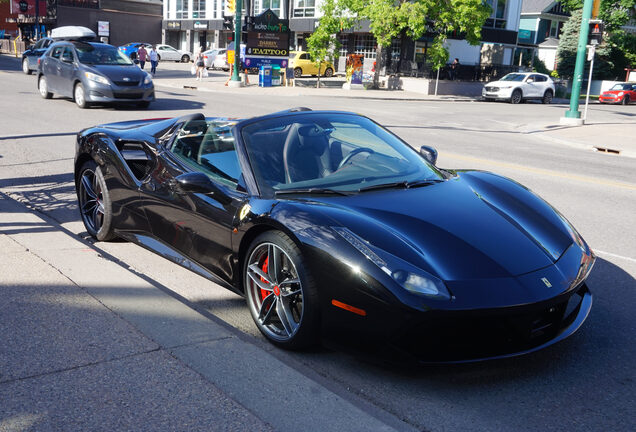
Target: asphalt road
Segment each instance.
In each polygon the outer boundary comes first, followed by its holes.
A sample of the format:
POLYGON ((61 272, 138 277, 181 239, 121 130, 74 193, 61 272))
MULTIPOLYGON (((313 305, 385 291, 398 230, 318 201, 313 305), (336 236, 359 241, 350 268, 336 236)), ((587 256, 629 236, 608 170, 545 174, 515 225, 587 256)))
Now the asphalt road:
MULTIPOLYGON (((428 431, 482 430, 513 431, 591 430, 633 431, 636 427, 633 413, 636 402, 634 363, 636 356, 634 312, 636 305, 636 233, 633 226, 636 207, 636 159, 594 153, 541 140, 533 132, 540 125, 557 124, 567 107, 560 105, 525 104, 514 106, 505 103, 386 101, 347 98, 247 96, 158 88, 156 101, 149 110, 105 108, 78 109, 72 101, 62 99, 44 100, 38 95, 34 76, 23 76, 16 61, 0 56, 0 126, 0 191, 45 213, 79 236, 87 235, 79 219, 72 182, 72 166, 75 132, 98 123, 139 118, 175 116, 201 111, 207 115, 252 116, 297 106, 350 110, 365 114, 387 126, 413 145, 429 144, 440 150, 439 166, 453 168, 476 168, 494 171, 517 180, 541 195, 570 219, 599 256, 588 282, 595 296, 592 313, 580 331, 568 340, 541 352, 515 359, 469 365, 424 367, 405 370, 376 365, 348 354, 324 349, 302 353, 283 353, 267 344, 258 333, 241 298, 134 245, 123 242, 95 243, 95 247, 104 251, 254 337, 254 342, 342 395, 353 394, 367 401, 368 409, 381 411, 415 428, 428 431)), ((593 105, 588 116, 607 125, 607 135, 598 139, 612 142, 612 123, 636 122, 636 106, 612 107, 593 105)), ((179 74, 182 66, 164 66, 158 73, 179 74)))

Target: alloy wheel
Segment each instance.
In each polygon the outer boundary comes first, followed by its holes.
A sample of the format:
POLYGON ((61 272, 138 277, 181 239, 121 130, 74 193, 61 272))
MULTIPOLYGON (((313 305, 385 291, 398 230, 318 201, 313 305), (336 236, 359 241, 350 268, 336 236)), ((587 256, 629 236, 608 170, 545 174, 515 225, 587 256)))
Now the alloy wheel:
POLYGON ((510 102, 513 104, 519 104, 522 100, 522 94, 520 90, 514 90, 511 96, 510 102))
POLYGON ((83 86, 79 83, 75 85, 74 94, 75 101, 78 107, 82 108, 86 108, 86 103, 84 91, 83 86))
POLYGON ((101 186, 94 171, 90 169, 86 169, 81 176, 79 187, 79 200, 81 216, 86 226, 95 233, 99 232, 104 222, 105 215, 104 200, 101 186))
POLYGON ((31 74, 31 70, 29 69, 28 60, 27 58, 24 58, 22 64, 22 69, 25 74, 29 75, 31 74))
POLYGON ((259 327, 269 338, 279 342, 284 342, 293 338, 301 326, 304 311, 303 288, 295 264, 287 253, 281 248, 273 243, 266 242, 258 245, 253 251, 249 257, 246 269, 246 288, 249 306, 253 316, 259 327))

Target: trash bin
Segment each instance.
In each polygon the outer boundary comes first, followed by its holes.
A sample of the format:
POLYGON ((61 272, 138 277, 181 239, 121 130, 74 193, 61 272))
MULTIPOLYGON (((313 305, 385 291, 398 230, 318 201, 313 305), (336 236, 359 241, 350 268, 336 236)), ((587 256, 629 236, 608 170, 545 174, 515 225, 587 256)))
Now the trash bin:
POLYGON ((259 74, 259 86, 262 87, 268 87, 272 86, 272 66, 270 65, 263 65, 260 67, 259 74))
POLYGON ((279 65, 273 65, 272 68, 271 78, 272 82, 272 86, 280 86, 281 84, 281 69, 279 65))

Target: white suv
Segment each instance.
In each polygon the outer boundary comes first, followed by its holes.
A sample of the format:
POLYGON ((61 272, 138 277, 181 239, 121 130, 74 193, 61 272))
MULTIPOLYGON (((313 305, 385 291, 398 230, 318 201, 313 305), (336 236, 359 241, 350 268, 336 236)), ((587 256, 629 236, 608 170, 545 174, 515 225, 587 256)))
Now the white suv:
POLYGON ((500 80, 489 83, 485 85, 482 91, 483 98, 487 101, 491 101, 497 99, 509 100, 510 103, 517 104, 524 100, 533 99, 541 100, 545 104, 550 104, 555 93, 555 86, 553 80, 547 75, 533 72, 531 73, 511 73, 506 75, 500 80))

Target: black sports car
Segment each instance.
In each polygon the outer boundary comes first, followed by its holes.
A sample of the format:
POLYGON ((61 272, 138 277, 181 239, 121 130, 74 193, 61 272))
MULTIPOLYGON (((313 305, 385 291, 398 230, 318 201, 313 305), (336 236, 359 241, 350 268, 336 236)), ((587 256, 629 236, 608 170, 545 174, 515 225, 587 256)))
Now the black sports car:
POLYGON ((423 146, 418 152, 375 122, 358 114, 300 108, 249 119, 207 118, 200 114, 176 118, 123 122, 89 128, 78 133, 75 166, 75 178, 81 216, 88 232, 100 241, 119 236, 150 249, 244 296, 258 329, 274 344, 291 349, 305 347, 322 338, 353 344, 370 344, 425 361, 466 361, 517 355, 541 349, 576 332, 589 313, 593 299, 585 282, 596 258, 581 236, 559 212, 517 182, 488 172, 443 170, 435 166, 436 150, 423 146))

